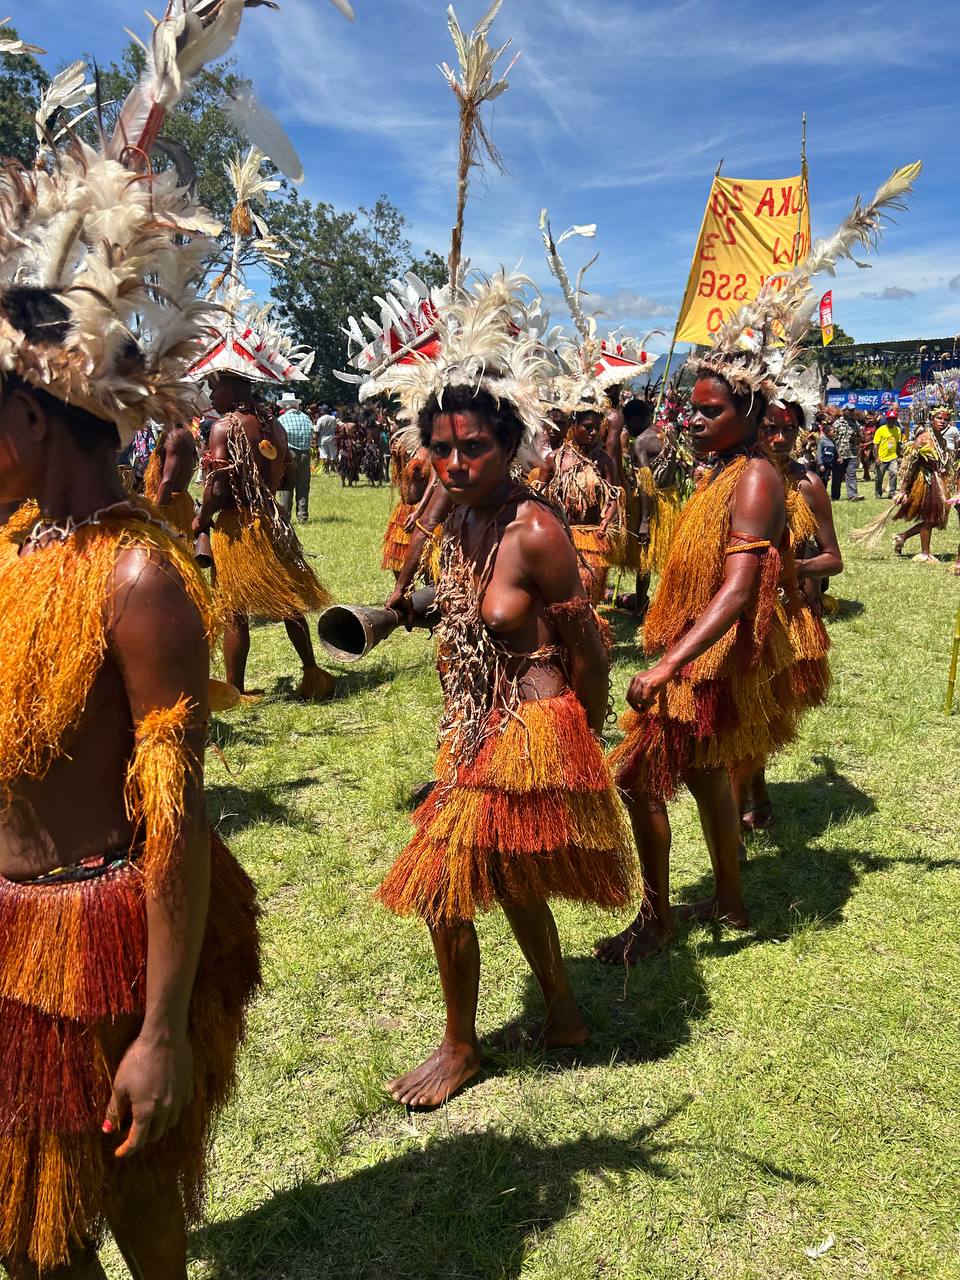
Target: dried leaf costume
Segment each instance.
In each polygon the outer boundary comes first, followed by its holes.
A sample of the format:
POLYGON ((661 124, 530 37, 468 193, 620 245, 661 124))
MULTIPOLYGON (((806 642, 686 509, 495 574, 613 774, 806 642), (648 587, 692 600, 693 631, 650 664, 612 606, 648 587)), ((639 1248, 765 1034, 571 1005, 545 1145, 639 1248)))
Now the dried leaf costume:
POLYGON ((949 515, 948 496, 946 480, 947 470, 945 458, 931 429, 924 444, 908 444, 899 466, 898 490, 893 519, 914 524, 926 524, 941 530, 946 528, 949 515))
POLYGON ((589 599, 596 605, 603 602, 610 565, 616 562, 614 548, 625 541, 625 516, 622 490, 604 479, 596 463, 577 449, 571 442, 565 442, 554 458, 554 472, 543 490, 546 497, 564 512, 579 559, 581 581, 589 599), (612 503, 617 509, 608 530, 602 530, 595 516, 592 523, 588 523, 592 513, 603 513, 612 503))
POLYGON ((241 420, 234 413, 228 416, 228 460, 224 463, 206 453, 202 461, 204 480, 217 473, 227 474, 235 505, 219 513, 211 529, 211 544, 216 573, 216 599, 223 616, 242 615, 279 622, 324 609, 332 601, 329 593, 307 562, 303 547, 262 477, 241 420))
MULTIPOLYGON (((810 514, 798 493, 788 494, 784 476, 787 525, 778 548, 763 540, 747 541, 731 527, 737 485, 757 451, 746 450, 706 474, 680 514, 672 548, 643 629, 643 645, 649 654, 667 652, 693 627, 723 584, 726 555, 750 551, 759 553, 761 564, 752 599, 736 623, 695 660, 688 662, 641 713, 629 711, 622 722, 626 736, 610 757, 620 785, 627 790, 669 798, 693 770, 742 768, 749 762, 768 759, 793 737, 801 713, 826 695, 826 638, 821 624, 802 603, 793 566, 793 546, 814 531, 810 514)), ((894 174, 865 208, 859 202, 834 236, 813 245, 809 257, 789 274, 764 286, 757 298, 729 319, 715 336, 713 350, 692 360, 696 377, 719 376, 737 393, 760 397, 765 404, 803 401, 796 388, 806 379, 800 358, 816 302, 810 281, 816 273, 829 270, 858 243, 869 247, 878 239, 884 208, 900 206, 920 168, 916 164, 894 174)))
MULTIPOLYGON (((223 419, 228 423, 227 460, 206 453, 201 460, 204 487, 219 473, 227 473, 234 505, 219 512, 210 530, 216 597, 223 616, 238 615, 280 622, 326 608, 332 597, 308 564, 301 542, 284 516, 263 477, 239 417, 234 412, 223 419)), ((243 239, 255 228, 258 236, 251 245, 271 264, 288 256, 253 207, 281 184, 261 176, 264 154, 252 146, 245 156, 237 155, 226 169, 236 192, 231 224, 235 240, 230 267, 212 285, 208 297, 218 305, 218 323, 211 325, 202 354, 193 362, 187 375, 198 382, 221 373, 268 385, 307 380, 315 353, 297 343, 272 320, 270 304, 255 304, 241 277, 240 256, 243 239)), ((269 439, 267 411, 252 399, 241 411, 259 418, 263 434, 258 446, 266 458, 276 458, 276 449, 269 439)))
MULTIPOLYGON (((0 1255, 53 1271, 98 1239, 120 1177, 175 1186, 188 1225, 199 1221, 212 1124, 230 1094, 246 1008, 259 980, 256 901, 252 883, 215 835, 211 835, 211 904, 189 1011, 188 1034, 194 1057, 194 1093, 171 1132, 121 1165, 101 1131, 117 1066, 145 1018, 148 898, 172 893, 189 785, 202 768, 187 746, 199 709, 183 697, 130 723, 124 791, 131 843, 27 880, 0 880, 0 1255)), ((185 377, 211 313, 196 289, 220 230, 175 169, 154 173, 150 160, 164 119, 205 63, 228 52, 243 19, 244 0, 170 0, 153 33, 143 75, 121 107, 112 136, 98 117, 99 150, 81 141, 66 116, 95 92, 77 63, 50 81, 37 114, 38 158, 30 170, 9 161, 0 169, 0 376, 5 391, 18 384, 117 427, 122 447, 148 422, 186 422, 193 414, 196 389, 185 377), (38 327, 29 317, 40 304, 53 319, 38 327)), ((109 656, 118 558, 136 549, 175 579, 213 636, 216 614, 184 540, 146 502, 131 499, 56 526, 41 520, 34 504, 25 504, 0 531, 0 799, 4 809, 71 754, 94 685, 109 656)))
MULTIPOLYGON (((496 566, 498 535, 488 561, 479 571, 465 559, 460 537, 463 512, 454 512, 444 527, 436 592, 442 620, 437 628, 437 662, 444 693, 436 787, 413 816, 414 836, 379 889, 379 900, 398 914, 417 914, 433 926, 467 920, 499 901, 518 902, 560 896, 614 907, 628 901, 633 887, 630 846, 598 738, 589 728, 583 707, 572 691, 539 700, 525 700, 521 690, 523 676, 538 665, 564 666, 565 656, 556 644, 529 654, 513 653, 488 630, 482 619, 483 598, 496 566)), ((459 292, 438 317, 439 350, 434 359, 396 364, 389 373, 391 391, 403 391, 404 419, 415 425, 421 407, 448 388, 466 384, 512 405, 525 426, 524 454, 531 459, 544 427, 537 388, 557 367, 537 337, 527 336, 523 278, 500 275, 459 292)), ((553 608, 583 613, 585 627, 599 625, 588 602, 579 599, 553 608)), ((409 424, 401 440, 409 452, 419 443, 415 426, 409 424)), ((543 501, 523 486, 515 494, 543 501)))
MULTIPOLYGON (((442 541, 437 598, 442 620, 436 630, 437 664, 445 699, 436 769, 437 785, 412 817, 415 835, 393 865, 377 896, 398 915, 416 914, 433 926, 468 920, 499 902, 517 903, 561 897, 612 908, 628 902, 635 886, 628 835, 599 740, 587 723, 585 709, 571 689, 557 696, 525 701, 520 688, 523 676, 537 665, 563 665, 566 657, 558 645, 519 655, 501 644, 482 622, 483 595, 495 565, 497 543, 480 575, 465 559, 460 542, 460 513, 449 519, 442 541)), ((579 600, 547 608, 547 620, 572 609, 586 615, 585 625, 600 626, 587 601, 579 600)))

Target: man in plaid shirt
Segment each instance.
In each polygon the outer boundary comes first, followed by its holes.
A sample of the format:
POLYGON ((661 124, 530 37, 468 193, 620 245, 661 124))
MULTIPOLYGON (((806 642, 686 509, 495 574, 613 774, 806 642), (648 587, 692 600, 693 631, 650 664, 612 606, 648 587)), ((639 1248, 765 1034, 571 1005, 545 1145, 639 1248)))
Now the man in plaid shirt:
POLYGON ((845 479, 848 500, 855 501, 864 500, 858 493, 857 478, 857 468, 860 440, 860 429, 851 412, 849 418, 837 408, 834 411, 833 430, 833 437, 836 449, 836 460, 833 465, 831 480, 831 499, 836 502, 840 497, 841 485, 845 479))
POLYGON ((301 400, 291 393, 285 393, 280 400, 281 424, 286 432, 290 458, 288 473, 284 481, 284 486, 277 494, 278 504, 289 520, 292 516, 294 490, 296 497, 297 519, 302 525, 308 521, 311 452, 314 433, 314 424, 307 414, 302 411, 301 400))

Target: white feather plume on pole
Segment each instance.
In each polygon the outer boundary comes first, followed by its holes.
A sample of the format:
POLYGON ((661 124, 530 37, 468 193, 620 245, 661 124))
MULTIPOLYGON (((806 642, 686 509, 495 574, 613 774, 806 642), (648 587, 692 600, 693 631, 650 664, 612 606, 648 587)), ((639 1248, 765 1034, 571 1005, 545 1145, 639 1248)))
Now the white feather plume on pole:
MULTIPOLYGON (((14 39, 0 39, 0 54, 21 55, 45 55, 47 51, 43 48, 29 43, 20 38, 14 39)), ((10 16, 0 20, 0 28, 11 22, 10 16)))
POLYGON ((468 37, 464 34, 451 4, 448 9, 448 25, 459 61, 460 75, 445 62, 439 67, 459 103, 460 127, 456 221, 452 232, 449 265, 450 286, 457 288, 461 271, 463 229, 470 170, 474 167, 482 167, 485 157, 502 171, 502 160, 484 125, 480 112, 484 103, 496 100, 509 86, 507 78, 520 55, 515 56, 502 76, 496 76, 496 63, 511 44, 511 40, 494 50, 487 38, 491 26, 501 7, 502 0, 495 1, 468 37))

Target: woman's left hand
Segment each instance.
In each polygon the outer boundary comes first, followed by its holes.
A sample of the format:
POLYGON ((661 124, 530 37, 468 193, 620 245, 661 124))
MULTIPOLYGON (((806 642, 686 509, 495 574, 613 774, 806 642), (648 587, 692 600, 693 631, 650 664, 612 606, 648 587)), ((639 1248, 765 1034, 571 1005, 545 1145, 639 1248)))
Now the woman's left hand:
POLYGON ((630 683, 627 693, 627 701, 634 710, 640 711, 655 699, 660 690, 665 687, 674 674, 671 668, 661 661, 649 669, 634 676, 630 683))

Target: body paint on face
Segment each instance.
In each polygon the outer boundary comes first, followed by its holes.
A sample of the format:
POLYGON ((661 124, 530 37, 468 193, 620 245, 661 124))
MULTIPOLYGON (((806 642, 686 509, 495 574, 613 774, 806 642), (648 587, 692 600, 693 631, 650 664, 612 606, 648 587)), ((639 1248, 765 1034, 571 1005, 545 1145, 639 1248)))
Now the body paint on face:
POLYGON ((434 417, 431 430, 430 459, 439 481, 456 504, 468 506, 485 506, 495 499, 497 493, 509 480, 510 459, 497 439, 492 427, 484 415, 474 410, 459 410, 451 413, 439 413, 434 417))
POLYGON ((700 458, 712 454, 724 454, 743 445, 752 443, 756 437, 756 427, 738 410, 729 387, 719 379, 712 377, 702 377, 696 383, 692 392, 689 434, 695 451, 700 458))

